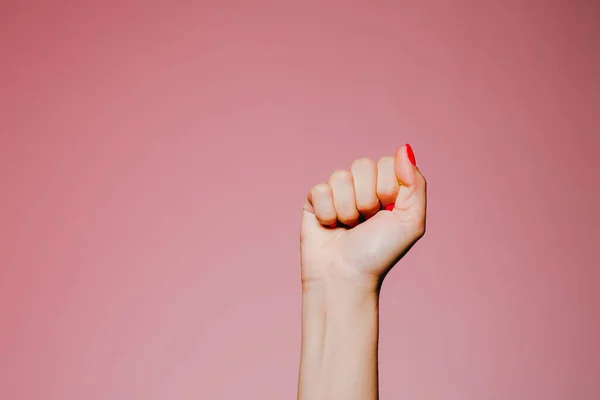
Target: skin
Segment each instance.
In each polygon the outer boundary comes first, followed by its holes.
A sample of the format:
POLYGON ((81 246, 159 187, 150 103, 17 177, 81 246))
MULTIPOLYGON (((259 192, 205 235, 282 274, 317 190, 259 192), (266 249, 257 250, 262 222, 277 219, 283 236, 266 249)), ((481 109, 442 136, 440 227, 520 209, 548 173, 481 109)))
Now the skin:
POLYGON ((399 147, 393 157, 383 157, 378 162, 368 159, 359 159, 353 162, 349 171, 334 171, 326 183, 315 185, 309 192, 303 208, 301 231, 302 328, 302 342, 298 389, 298 400, 371 400, 378 399, 378 358, 379 296, 383 280, 388 272, 425 233, 426 207, 426 181, 418 168, 411 164, 406 145, 399 147), (385 210, 392 204, 394 209, 385 210))

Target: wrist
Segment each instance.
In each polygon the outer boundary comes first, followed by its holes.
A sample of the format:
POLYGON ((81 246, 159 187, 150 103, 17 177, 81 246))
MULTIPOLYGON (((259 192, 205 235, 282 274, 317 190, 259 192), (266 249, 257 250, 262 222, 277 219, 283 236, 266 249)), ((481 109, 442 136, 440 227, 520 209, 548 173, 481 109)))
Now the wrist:
POLYGON ((379 295, 381 287, 382 280, 375 277, 367 276, 355 277, 332 277, 309 280, 302 280, 302 291, 303 295, 313 295, 318 296, 338 294, 341 296, 352 296, 379 295))
POLYGON ((379 304, 379 299, 380 285, 376 282, 360 280, 340 280, 317 281, 303 282, 302 289, 303 306, 310 315, 319 314, 323 314, 335 315, 341 312, 343 314, 350 313, 354 313, 360 310, 377 308, 379 304))

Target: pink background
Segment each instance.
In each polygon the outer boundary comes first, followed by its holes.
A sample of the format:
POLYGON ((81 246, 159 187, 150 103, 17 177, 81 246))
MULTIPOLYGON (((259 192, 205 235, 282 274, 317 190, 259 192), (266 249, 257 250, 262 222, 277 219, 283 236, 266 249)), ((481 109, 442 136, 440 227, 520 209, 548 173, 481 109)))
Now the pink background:
POLYGON ((206 1, 34 3, 4 1, 0 6, 0 192, 0 399, 39 399, 290 399, 295 398, 300 339, 299 214, 307 190, 356 158, 392 155, 396 147, 410 141, 430 185, 428 233, 386 280, 382 296, 380 362, 382 399, 600 399, 600 216, 600 78, 600 6, 592 1, 532 2, 393 1, 286 2, 274 1, 206 1))

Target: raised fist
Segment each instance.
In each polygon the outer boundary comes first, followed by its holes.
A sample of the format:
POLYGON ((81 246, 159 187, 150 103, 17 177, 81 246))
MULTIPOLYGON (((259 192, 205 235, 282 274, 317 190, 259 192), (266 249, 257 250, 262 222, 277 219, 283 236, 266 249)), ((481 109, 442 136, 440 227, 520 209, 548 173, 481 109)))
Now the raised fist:
POLYGON ((310 190, 304 205, 301 229, 301 247, 302 279, 303 284, 314 282, 330 282, 351 280, 379 285, 387 273, 425 233, 426 219, 426 180, 417 167, 412 148, 407 144, 397 149, 394 157, 383 157, 376 163, 369 159, 357 159, 349 170, 340 170, 332 173, 327 183, 318 184, 310 190))

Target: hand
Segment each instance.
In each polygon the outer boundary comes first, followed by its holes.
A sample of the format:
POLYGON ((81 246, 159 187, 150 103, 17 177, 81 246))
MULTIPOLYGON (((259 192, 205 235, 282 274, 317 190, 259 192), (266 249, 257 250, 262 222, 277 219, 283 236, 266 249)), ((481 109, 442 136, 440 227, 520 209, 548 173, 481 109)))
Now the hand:
POLYGON ((407 144, 397 149, 394 157, 382 157, 377 164, 369 159, 358 159, 352 165, 350 171, 341 170, 333 172, 328 183, 314 186, 309 192, 303 208, 301 231, 301 257, 303 286, 315 282, 353 281, 379 285, 388 272, 425 233, 426 219, 426 181, 416 165, 411 147, 407 144))

